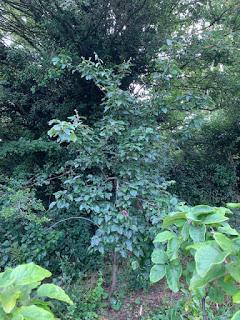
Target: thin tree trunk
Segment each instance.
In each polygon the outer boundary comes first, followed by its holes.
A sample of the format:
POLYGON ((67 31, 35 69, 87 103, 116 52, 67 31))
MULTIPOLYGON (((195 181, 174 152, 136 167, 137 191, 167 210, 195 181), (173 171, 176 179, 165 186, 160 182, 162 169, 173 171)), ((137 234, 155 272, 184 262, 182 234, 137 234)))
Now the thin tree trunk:
POLYGON ((206 310, 206 298, 204 298, 206 297, 202 298, 202 314, 203 320, 208 320, 208 318, 206 310))
POLYGON ((113 256, 112 271, 111 285, 110 292, 110 297, 114 291, 115 291, 117 283, 117 273, 118 269, 117 260, 117 254, 114 250, 113 256))

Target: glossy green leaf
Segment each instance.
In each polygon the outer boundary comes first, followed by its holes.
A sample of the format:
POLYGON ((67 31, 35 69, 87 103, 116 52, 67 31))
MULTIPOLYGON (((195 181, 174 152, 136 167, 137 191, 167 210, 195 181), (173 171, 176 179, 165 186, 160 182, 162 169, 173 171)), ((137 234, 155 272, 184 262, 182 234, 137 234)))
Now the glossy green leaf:
POLYGON ((44 284, 40 286, 37 291, 38 296, 42 297, 46 297, 59 300, 67 303, 70 304, 70 305, 74 303, 72 301, 62 288, 59 287, 53 284, 44 284))
POLYGON ((151 268, 150 273, 150 281, 151 283, 155 283, 159 281, 164 278, 164 277, 166 273, 166 267, 163 265, 155 265, 151 268))

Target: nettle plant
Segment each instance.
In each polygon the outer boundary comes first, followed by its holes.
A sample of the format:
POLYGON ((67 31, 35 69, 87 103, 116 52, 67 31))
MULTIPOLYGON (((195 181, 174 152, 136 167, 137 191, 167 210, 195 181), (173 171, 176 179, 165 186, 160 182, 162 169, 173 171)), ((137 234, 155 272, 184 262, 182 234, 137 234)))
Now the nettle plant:
POLYGON ((62 70, 62 63, 60 58, 54 60, 54 66, 63 72, 79 72, 83 78, 89 81, 93 81, 103 93, 104 97, 100 109, 104 109, 102 117, 91 126, 87 125, 85 120, 80 117, 77 113, 66 121, 53 120, 49 123, 53 126, 48 133, 50 137, 54 138, 68 148, 71 160, 67 162, 62 170, 64 176, 62 189, 55 193, 55 200, 50 207, 66 210, 73 207, 80 212, 80 218, 84 217, 91 220, 96 227, 96 232, 92 239, 91 248, 103 254, 111 253, 113 257, 114 270, 116 270, 117 256, 125 258, 131 255, 137 259, 145 255, 146 247, 150 245, 157 228, 165 213, 177 203, 176 198, 170 196, 166 189, 174 182, 165 180, 163 176, 166 170, 171 149, 171 140, 161 134, 158 119, 161 111, 158 105, 153 105, 151 99, 138 99, 129 91, 120 89, 122 79, 129 70, 130 64, 126 63, 114 68, 106 68, 96 56, 96 61, 82 59, 81 63, 77 66, 67 65, 62 70))
POLYGON ((51 304, 45 299, 54 299, 65 302, 72 305, 73 303, 67 294, 59 287, 51 283, 41 284, 43 280, 51 276, 51 272, 33 263, 29 263, 27 264, 19 265, 13 269, 10 268, 0 274, 0 319, 5 320, 54 320, 55 318, 51 310, 51 304))
MULTIPOLYGON (((234 303, 240 303, 240 289, 238 288, 240 280, 240 234, 228 224, 228 215, 232 214, 231 209, 240 208, 240 204, 229 203, 226 207, 213 207, 206 205, 199 205, 192 207, 184 205, 179 206, 177 211, 171 213, 164 218, 162 228, 165 230, 157 234, 154 240, 155 248, 151 257, 153 264, 150 274, 150 281, 153 283, 157 282, 165 277, 169 288, 174 292, 178 292, 181 286, 180 281, 180 276, 184 277, 193 298, 201 300, 202 312, 202 316, 204 320, 208 319, 206 308, 206 298, 217 303, 223 303, 226 295, 232 297, 234 303)), ((240 319, 240 310, 233 316, 232 320, 240 319)))

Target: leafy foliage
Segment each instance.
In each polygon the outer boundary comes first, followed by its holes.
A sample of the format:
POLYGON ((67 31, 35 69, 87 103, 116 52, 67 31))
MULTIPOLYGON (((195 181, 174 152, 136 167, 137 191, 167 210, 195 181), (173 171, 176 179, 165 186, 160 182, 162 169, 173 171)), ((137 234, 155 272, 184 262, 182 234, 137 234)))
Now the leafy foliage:
MULTIPOLYGON (((166 277, 168 286, 173 292, 177 292, 180 287, 180 276, 184 276, 191 292, 195 296, 204 300, 206 296, 218 303, 223 303, 225 294, 232 296, 233 302, 238 304, 238 296, 239 294, 238 285, 240 278, 237 267, 240 252, 239 241, 239 233, 227 223, 228 217, 226 216, 233 213, 229 209, 224 207, 212 207, 205 205, 200 205, 193 207, 188 207, 183 205, 178 207, 179 211, 169 214, 163 221, 163 228, 169 229, 158 234, 154 241, 156 247, 152 254, 152 261, 154 265, 151 270, 150 277, 151 282, 156 282, 166 277)), ((235 208, 240 204, 230 203, 228 207, 235 208)), ((203 309, 203 318, 205 315, 205 309, 203 309)))
POLYGON ((47 298, 54 299, 65 302, 69 304, 74 304, 63 289, 53 284, 41 284, 41 281, 51 276, 50 272, 33 263, 20 265, 13 269, 7 269, 2 273, 0 273, 0 314, 2 319, 13 319, 17 320, 32 319, 56 319, 50 309, 50 304, 46 301, 45 301, 40 298, 47 298))
POLYGON ((107 306, 106 302, 106 298, 109 296, 103 287, 103 278, 101 274, 100 274, 95 284, 91 284, 82 283, 86 285, 84 287, 81 282, 74 285, 71 289, 71 295, 76 303, 73 305, 67 306, 67 308, 62 304, 56 307, 56 313, 60 316, 58 317, 64 318, 68 320, 92 320, 99 319, 99 315, 103 309, 107 306))
MULTIPOLYGON (((155 265, 150 277, 154 281, 165 278, 174 292, 179 288, 179 278, 183 273, 188 279, 193 271, 202 279, 213 269, 223 267, 228 276, 230 271, 225 269, 239 253, 224 255, 237 246, 239 218, 238 207, 228 221, 222 207, 227 201, 239 201, 239 78, 239 55, 240 25, 238 0, 144 0, 140 1, 96 0, 2 0, 0 11, 0 239, 0 268, 33 261, 52 270, 60 283, 69 285, 88 271, 96 271, 111 260, 112 266, 112 283, 116 283, 117 273, 123 268, 130 285, 145 287, 153 238, 158 234, 152 260, 155 265), (214 213, 196 216, 191 212, 198 203, 209 203, 214 213), (187 245, 207 242, 205 247, 187 249, 187 245), (176 211, 181 201, 186 201, 190 207, 182 206, 176 211), (205 260, 206 252, 211 252, 211 259, 205 260), (178 212, 176 216, 167 214, 172 211, 178 212), (49 120, 51 127, 47 138, 49 120)), ((112 307, 118 309, 121 303, 113 296, 110 288, 112 307)), ((221 288, 220 279, 208 281, 217 288, 221 288)), ((215 291, 209 288, 209 298, 219 298, 215 291)), ((172 314, 165 312, 169 317, 180 316, 178 311, 172 314)), ((191 309, 195 315, 196 294, 191 309)), ((94 310, 91 316, 96 317, 95 306, 89 306, 94 310)), ((78 314, 75 308, 69 316, 78 314)))
MULTIPOLYGON (((86 79, 93 79, 100 89, 104 91, 106 95, 104 102, 105 114, 103 118, 92 127, 85 125, 77 114, 69 118, 70 122, 53 121, 49 124, 54 124, 48 133, 52 137, 56 137, 60 143, 73 142, 69 146, 71 152, 77 153, 77 157, 66 164, 72 168, 68 178, 64 183, 65 189, 55 193, 56 201, 51 204, 51 208, 55 206, 60 209, 67 209, 72 206, 77 206, 82 213, 91 214, 94 224, 98 226, 96 233, 91 242, 92 248, 99 250, 102 254, 106 251, 115 251, 124 257, 128 257, 128 252, 132 252, 137 257, 143 256, 143 250, 146 240, 147 225, 149 225, 150 236, 153 225, 163 217, 164 213, 171 205, 170 201, 171 197, 165 190, 172 182, 167 182, 163 177, 159 176, 160 171, 164 169, 164 165, 160 162, 163 157, 163 152, 168 152, 168 148, 164 140, 164 136, 160 135, 155 115, 149 109, 145 100, 143 104, 135 98, 130 93, 119 88, 121 78, 128 69, 128 65, 122 65, 119 74, 110 69, 104 68, 100 60, 96 64, 90 60, 84 60, 76 67, 69 67, 75 72, 81 72, 86 79)), ((61 67, 61 61, 57 61, 56 67, 61 67)))

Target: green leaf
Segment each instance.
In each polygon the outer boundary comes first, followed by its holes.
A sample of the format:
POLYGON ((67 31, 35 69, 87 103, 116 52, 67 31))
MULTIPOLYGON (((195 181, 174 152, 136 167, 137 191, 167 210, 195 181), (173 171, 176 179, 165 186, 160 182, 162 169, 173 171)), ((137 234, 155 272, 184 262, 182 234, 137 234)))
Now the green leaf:
POLYGON ((234 243, 228 238, 223 234, 221 233, 215 232, 214 234, 214 238, 222 250, 228 252, 228 253, 232 253, 233 252, 235 248, 234 247, 234 243))
POLYGON ((184 212, 175 212, 177 213, 172 213, 168 216, 164 218, 163 223, 163 228, 166 228, 173 224, 184 223, 186 219, 186 213, 184 212))
POLYGON ((75 142, 77 141, 77 137, 75 133, 73 132, 71 132, 70 135, 70 141, 75 142))
POLYGON ((230 220, 227 217, 222 215, 218 213, 214 213, 214 214, 208 216, 203 219, 202 222, 205 224, 218 224, 225 221, 230 220))
POLYGON ((194 243, 196 243, 205 241, 206 227, 205 225, 200 225, 196 226, 191 224, 189 228, 189 234, 194 243))
POLYGON ((44 284, 40 286, 37 291, 38 296, 42 297, 46 297, 54 299, 65 302, 71 305, 74 303, 72 301, 62 288, 59 287, 53 284, 44 284))
POLYGON ((199 205, 188 209, 186 216, 187 219, 193 221, 198 222, 202 221, 202 220, 205 216, 213 213, 214 212, 214 208, 211 207, 206 205, 199 205))
POLYGON ((207 245, 205 245, 198 249, 197 250, 195 254, 196 269, 198 274, 203 278, 214 265, 220 264, 224 261, 228 254, 228 253, 223 252, 213 246, 207 245))
POLYGON ((207 215, 213 212, 214 210, 214 208, 210 206, 206 205, 199 205, 195 206, 191 208, 191 212, 194 214, 201 215, 207 215))
POLYGON ((0 288, 4 288, 9 286, 14 283, 15 279, 12 274, 12 269, 7 269, 5 272, 1 273, 0 274, 0 288))
POLYGON ((213 240, 210 240, 206 241, 193 244, 186 246, 186 250, 190 250, 192 249, 197 250, 201 248, 206 246, 207 245, 214 245, 217 243, 213 240))
POLYGON ((163 278, 164 278, 164 277, 166 273, 166 267, 163 265, 155 265, 151 268, 150 275, 150 281, 151 283, 155 283, 159 281, 163 278))
POLYGON ((232 277, 233 278, 238 282, 240 282, 240 270, 239 265, 240 267, 239 261, 234 262, 230 262, 232 263, 226 265, 226 269, 230 274, 232 277))
POLYGON ((171 264, 166 267, 166 275, 168 287, 175 293, 179 291, 179 280, 182 273, 182 268, 180 264, 171 264))
POLYGON ((227 208, 232 209, 239 209, 240 207, 240 203, 228 203, 226 204, 227 208))
POLYGON ((16 304, 18 298, 20 297, 21 293, 18 289, 11 287, 10 288, 3 290, 3 291, 0 295, 0 299, 1 305, 3 309, 6 313, 10 313, 14 308, 16 304))
POLYGON ((27 320, 53 320, 55 319, 54 315, 50 312, 39 307, 34 305, 30 306, 24 306, 19 308, 13 315, 12 320, 18 320, 22 319, 27 320))
POLYGON ((182 228, 181 233, 181 234, 183 241, 186 241, 188 239, 189 235, 189 228, 190 226, 188 222, 185 222, 182 228))
POLYGON ((153 253, 152 251, 151 259, 154 264, 165 264, 167 260, 166 253, 165 254, 164 250, 160 249, 154 249, 153 253))
POLYGON ((230 235, 237 236, 240 234, 227 223, 225 225, 218 228, 218 232, 219 231, 226 234, 230 235))
POLYGON ((15 279, 17 285, 26 285, 41 281, 46 278, 51 276, 51 272, 33 263, 28 263, 30 264, 25 264, 17 266, 17 267, 12 270, 12 275, 15 279))
POLYGON ((171 239, 175 236, 175 234, 169 231, 166 231, 158 233, 153 242, 155 243, 159 243, 167 241, 171 239))
POLYGON ((194 272, 192 277, 190 281, 190 287, 189 285, 190 290, 195 290, 199 288, 205 287, 207 285, 211 282, 219 278, 224 276, 225 272, 224 266, 220 265, 217 265, 209 271, 204 277, 198 276, 200 275, 196 272, 194 272))
POLYGON ((178 250, 180 246, 180 242, 177 237, 175 237, 173 238, 168 241, 167 248, 167 255, 170 260, 174 260, 177 259, 178 255, 178 250))
POLYGON ((233 303, 239 304, 240 302, 240 291, 239 291, 233 295, 233 303))
POLYGON ((232 320, 240 320, 240 311, 237 311, 233 316, 231 319, 232 320))
POLYGON ((228 276, 222 277, 219 280, 219 284, 224 292, 228 295, 232 296, 240 289, 238 289, 235 281, 231 276, 227 275, 228 276))
POLYGON ((224 214, 229 213, 229 209, 221 207, 217 208, 218 207, 212 207, 204 205, 199 205, 201 206, 196 206, 190 209, 186 216, 189 220, 206 224, 214 224, 223 222, 227 220, 229 219, 224 214))

